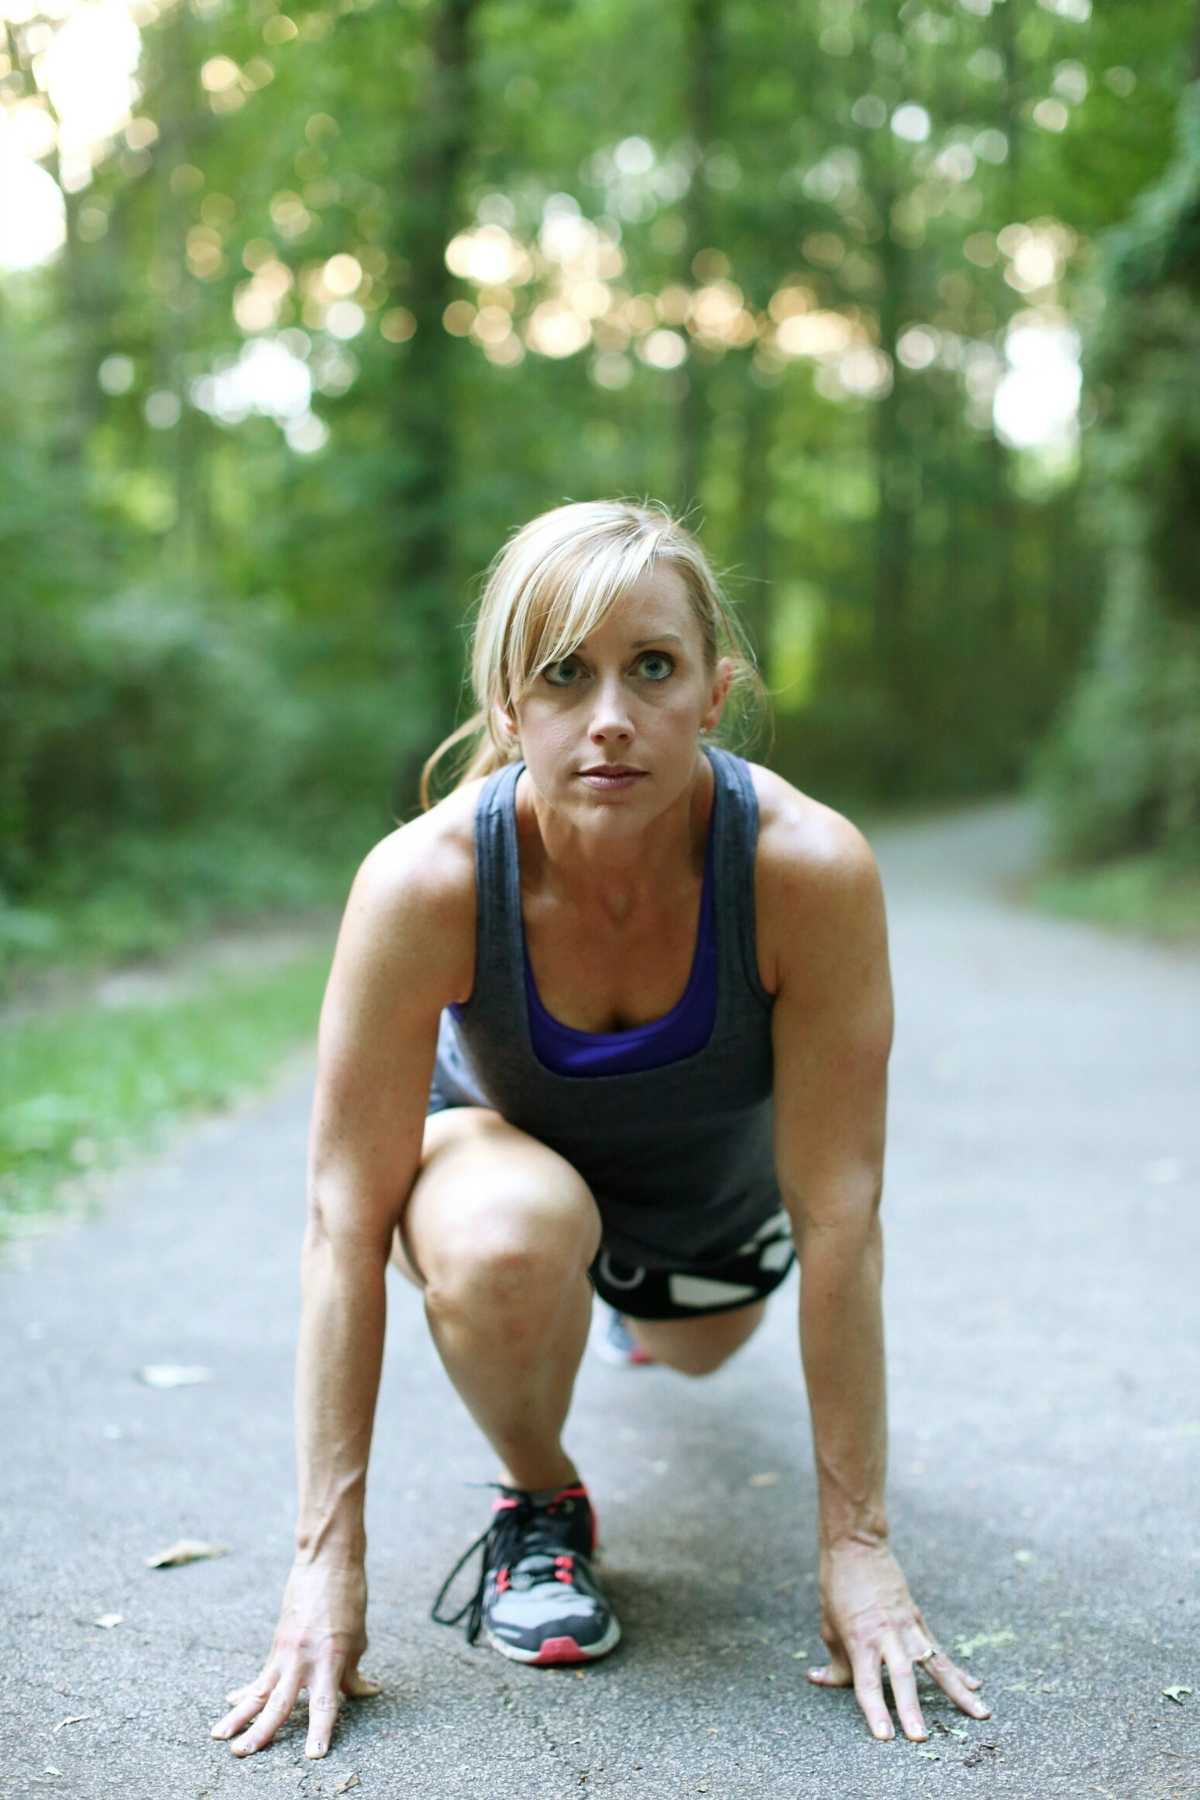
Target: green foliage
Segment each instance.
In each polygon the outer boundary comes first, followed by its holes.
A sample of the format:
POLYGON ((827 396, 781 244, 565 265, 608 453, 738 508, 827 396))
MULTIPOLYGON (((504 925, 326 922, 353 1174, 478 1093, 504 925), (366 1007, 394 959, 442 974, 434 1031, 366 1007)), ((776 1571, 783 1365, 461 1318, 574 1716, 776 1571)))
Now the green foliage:
POLYGON ((1139 199, 1130 222, 1112 234, 1105 247, 1104 276, 1107 306, 1088 361, 1100 412, 1087 464, 1091 526, 1107 549, 1104 607, 1094 651, 1035 767, 1037 783, 1053 812, 1061 855, 1076 860, 1100 860, 1158 848, 1183 862, 1200 861, 1200 589, 1200 409, 1196 405, 1195 372, 1200 363, 1200 88, 1195 82, 1181 105, 1176 157, 1159 184, 1139 199))
POLYGON ((328 951, 302 957, 266 976, 208 981, 203 995, 121 1009, 69 1008, 46 1018, 7 1024, 0 1046, 0 1238, 51 1205, 70 1179, 111 1166, 131 1146, 153 1145, 176 1118, 189 1111, 220 1106, 276 1069, 281 1053, 313 1034, 329 965, 328 951))
MULTIPOLYGON (((0 935, 13 959, 48 956, 72 922, 89 941, 136 949, 219 909, 341 878, 344 857, 415 806, 413 771, 453 723, 469 611, 481 572, 515 524, 566 499, 649 492, 688 512, 737 595, 782 706, 774 762, 803 785, 883 800, 986 791, 1017 780, 1096 622, 1095 559, 1070 487, 1034 476, 992 434, 989 398, 1014 316, 1087 304, 1092 239, 1152 190, 1109 252, 1113 363, 1094 355, 1093 529, 1185 633, 1194 600, 1171 572, 1196 566, 1196 443, 1179 371, 1193 341, 1196 223, 1187 150, 1170 169, 1166 120, 1185 79, 1193 0, 1094 10, 1088 24, 1047 7, 863 0, 794 9, 784 32, 769 7, 386 6, 181 3, 142 20, 136 122, 97 147, 89 183, 65 182, 68 243, 44 268, 0 279, 0 551, 7 615, 0 642, 0 935), (481 225, 507 235, 515 266, 465 272, 446 246, 481 225), (1023 231, 1050 224, 1063 253, 1052 279, 1031 288, 1012 260, 1023 231), (565 301, 579 307, 586 340, 564 355, 538 342, 535 320, 565 301), (780 354, 774 335, 786 319, 822 319, 828 349, 780 354), (576 266, 554 235, 596 223, 603 235, 576 266), (730 338, 701 329, 702 297, 739 320, 730 338), (274 357, 277 381, 242 389, 247 366, 274 357)), ((1158 723, 1122 778, 1161 817, 1186 814, 1191 750, 1158 723)), ((34 69, 62 8, 8 27, 0 104, 53 111, 34 69)), ((1116 708, 1133 735, 1183 703, 1159 687, 1116 708)), ((1092 699, 1069 742, 1102 728, 1092 699)))
POLYGON ((0 761, 6 776, 3 879, 19 892, 47 862, 87 861, 126 829, 135 837, 184 831, 233 819, 260 820, 300 802, 311 819, 329 802, 328 790, 308 788, 308 778, 328 779, 312 760, 338 731, 337 713, 294 691, 287 679, 289 658, 269 614, 220 608, 182 595, 140 589, 123 592, 74 616, 16 613, 0 664, 0 761))

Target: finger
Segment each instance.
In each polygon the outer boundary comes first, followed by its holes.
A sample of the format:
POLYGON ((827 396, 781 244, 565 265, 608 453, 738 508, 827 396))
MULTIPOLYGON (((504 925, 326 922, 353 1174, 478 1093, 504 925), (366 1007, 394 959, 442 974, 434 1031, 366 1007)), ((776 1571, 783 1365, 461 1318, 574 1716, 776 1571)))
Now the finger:
POLYGON ((937 1649, 931 1658, 922 1654, 925 1647, 937 1645, 937 1639, 918 1607, 915 1611, 915 1619, 925 1637, 925 1644, 921 1649, 910 1644, 919 1667, 925 1669, 963 1710, 975 1717, 990 1717, 990 1711, 982 1701, 964 1704, 959 1693, 947 1688, 942 1676, 947 1673, 966 1690, 975 1691, 983 1685, 980 1678, 958 1667, 944 1651, 937 1649))
POLYGON ((279 1681, 265 1706, 251 1727, 240 1737, 233 1740, 230 1747, 238 1757, 252 1754, 269 1744, 290 1714, 298 1695, 301 1683, 300 1672, 294 1672, 279 1681))
POLYGON ((911 1660, 897 1642, 891 1649, 885 1651, 888 1672, 894 1703, 905 1734, 911 1740, 923 1741, 929 1736, 920 1707, 911 1660))
POLYGON ((310 1758, 321 1758, 327 1753, 339 1710, 339 1698, 336 1679, 323 1678, 317 1681, 317 1691, 310 1691, 309 1702, 309 1724, 304 1755, 310 1758))
POLYGON ((877 1650, 871 1649, 861 1653, 854 1661, 854 1687, 856 1696, 873 1736, 880 1740, 893 1738, 894 1731, 883 1693, 880 1668, 877 1650))
POLYGON ((371 1697, 379 1695, 383 1690, 382 1683, 362 1673, 356 1669, 347 1669, 342 1679, 342 1692, 352 1697, 371 1697))
POLYGON ((976 1678, 970 1678, 943 1651, 921 1664, 947 1695, 959 1708, 970 1716, 981 1719, 991 1717, 991 1711, 985 1702, 975 1691, 982 1683, 976 1678))
POLYGON ((853 1675, 849 1662, 837 1645, 828 1645, 831 1660, 825 1665, 810 1667, 807 1671, 807 1678, 815 1684, 833 1687, 844 1687, 852 1685, 853 1675))
POLYGON ((212 1727, 211 1734, 214 1738, 227 1739, 243 1729, 258 1713, 268 1700, 276 1682, 277 1674, 273 1664, 268 1664, 253 1682, 227 1696, 236 1702, 231 1711, 225 1715, 212 1727))

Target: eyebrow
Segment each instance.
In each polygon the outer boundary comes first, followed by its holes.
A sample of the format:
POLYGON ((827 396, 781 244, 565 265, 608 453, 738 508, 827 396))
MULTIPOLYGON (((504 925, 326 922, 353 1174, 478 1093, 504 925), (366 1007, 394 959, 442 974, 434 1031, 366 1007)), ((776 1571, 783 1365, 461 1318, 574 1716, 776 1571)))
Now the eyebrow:
POLYGON ((633 648, 640 648, 652 643, 670 640, 682 644, 683 640, 678 634, 671 631, 664 631, 647 638, 633 641, 633 648))

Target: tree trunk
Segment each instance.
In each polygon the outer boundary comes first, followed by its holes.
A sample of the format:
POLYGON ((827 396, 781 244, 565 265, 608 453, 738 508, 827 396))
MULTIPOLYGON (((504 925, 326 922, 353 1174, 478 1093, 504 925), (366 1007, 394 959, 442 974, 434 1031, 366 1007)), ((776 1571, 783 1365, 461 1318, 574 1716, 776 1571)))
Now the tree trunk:
MULTIPOLYGON (((470 142, 469 28, 475 0, 442 0, 431 15, 430 40, 432 63, 423 105, 411 114, 396 177, 401 202, 395 216, 392 255, 407 270, 406 304, 416 319, 416 333, 397 362, 390 398, 392 469, 383 494, 391 533, 391 578, 394 595, 394 658, 409 692, 419 680, 428 730, 438 739, 451 729, 462 671, 462 598, 455 589, 454 513, 456 480, 455 373, 464 348, 443 328, 443 313, 456 292, 444 250, 456 227, 459 173, 470 142)), ((402 757, 393 804, 399 812, 411 807, 423 753, 402 757)))
MULTIPOLYGON (((697 279, 693 265, 697 254, 711 244, 705 157, 716 133, 716 93, 721 57, 718 0, 689 0, 685 25, 687 49, 685 59, 689 80, 686 96, 687 125, 693 151, 692 179, 683 203, 685 230, 682 280, 689 288, 697 279)), ((693 345, 678 413, 678 477, 677 508, 684 513, 699 497, 709 418, 709 370, 703 354, 693 345)))

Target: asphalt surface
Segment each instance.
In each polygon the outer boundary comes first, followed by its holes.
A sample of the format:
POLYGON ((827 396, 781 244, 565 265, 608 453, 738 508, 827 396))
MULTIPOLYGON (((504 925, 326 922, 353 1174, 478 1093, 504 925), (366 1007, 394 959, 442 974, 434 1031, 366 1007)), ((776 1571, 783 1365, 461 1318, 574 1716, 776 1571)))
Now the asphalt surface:
POLYGON ((1022 913, 1004 894, 1033 851, 1035 821, 1009 804, 873 834, 888 893, 898 1013, 886 1189, 891 1521, 896 1552, 934 1629, 983 1679, 994 1717, 980 1724, 929 1697, 930 1742, 873 1742, 850 1693, 815 1690, 802 1671, 821 1658, 814 1579, 815 1498, 791 1276, 752 1345, 707 1382, 585 1360, 568 1441, 595 1494, 624 1644, 587 1672, 527 1670, 428 1621, 440 1579, 485 1520, 492 1460, 439 1368, 415 1293, 394 1281, 368 1506, 371 1646, 363 1667, 386 1683, 382 1697, 349 1705, 327 1760, 305 1762, 301 1717, 273 1748, 243 1763, 207 1735, 230 1686, 251 1676, 266 1651, 288 1562, 293 1510, 291 1387, 311 1053, 289 1064, 270 1093, 196 1125, 111 1187, 100 1215, 19 1246, 0 1271, 1 1793, 155 1799, 340 1793, 541 1800, 665 1796, 1099 1796, 1136 1800, 1200 1796, 1200 1257, 1200 957, 1022 913), (143 1559, 185 1536, 228 1545, 220 1559, 152 1571, 143 1559), (152 1363, 207 1366, 210 1382, 156 1391, 137 1378, 152 1363))

